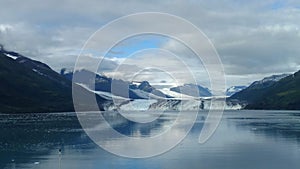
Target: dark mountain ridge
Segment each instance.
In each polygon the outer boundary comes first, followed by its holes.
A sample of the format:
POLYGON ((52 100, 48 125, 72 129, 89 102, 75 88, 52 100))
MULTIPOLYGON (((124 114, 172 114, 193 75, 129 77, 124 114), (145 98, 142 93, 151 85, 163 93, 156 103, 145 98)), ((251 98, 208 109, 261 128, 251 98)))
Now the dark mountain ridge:
POLYGON ((238 100, 246 103, 245 109, 277 109, 296 110, 300 110, 300 71, 288 76, 286 74, 268 77, 260 81, 255 82, 245 89, 231 96, 228 100, 238 100), (276 80, 269 80, 274 79, 276 80))
MULTIPOLYGON (((51 69, 48 65, 28 58, 15 52, 7 51, 1 48, 0 55, 0 77, 1 81, 0 86, 0 113, 16 113, 39 112, 59 112, 74 111, 72 96, 72 82, 51 69)), ((79 86, 75 86, 78 90, 84 94, 93 94, 79 86)), ((105 102, 105 100, 97 95, 97 100, 100 102, 105 102)), ((88 105, 86 105, 86 110, 90 109, 88 105)))

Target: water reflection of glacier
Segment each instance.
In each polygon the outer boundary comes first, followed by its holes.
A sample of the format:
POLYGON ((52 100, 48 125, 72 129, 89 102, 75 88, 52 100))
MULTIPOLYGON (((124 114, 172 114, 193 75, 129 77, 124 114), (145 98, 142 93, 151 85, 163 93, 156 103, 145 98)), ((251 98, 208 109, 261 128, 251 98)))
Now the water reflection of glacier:
MULTIPOLYGON (((62 148, 63 156, 61 165, 63 169, 80 169, 84 168, 95 169, 115 168, 176 169, 188 168, 193 169, 204 168, 227 169, 239 169, 268 168, 279 169, 283 168, 298 169, 300 165, 299 156, 300 158, 300 112, 294 111, 226 111, 218 128, 209 141, 204 144, 198 144, 198 137, 206 116, 206 112, 200 112, 197 120, 189 135, 177 147, 166 153, 156 157, 138 160, 118 157, 107 152, 100 148, 90 140, 80 126, 75 113, 47 114, 34 114, 0 115, 0 121, 1 125, 0 132, 0 168, 8 169, 13 168, 21 169, 25 168, 46 169, 58 168, 58 149, 62 148)), ((177 116, 177 113, 167 112, 160 119, 159 124, 153 123, 153 125, 146 126, 134 124, 123 132, 134 137, 146 137, 158 134, 159 131, 165 130, 164 126, 172 125, 173 121, 177 116)), ((119 121, 110 125, 122 131, 122 126, 129 122, 118 116, 119 121)), ((106 129, 91 123, 91 130, 94 126, 96 130, 106 130, 106 129)), ((100 114, 94 113, 89 114, 91 121, 100 114)), ((106 117, 113 121, 113 114, 106 117)), ((145 147, 145 151, 157 147, 145 147)), ((114 139, 107 144, 115 145, 114 139)), ((180 129, 176 131, 180 134, 180 129)))

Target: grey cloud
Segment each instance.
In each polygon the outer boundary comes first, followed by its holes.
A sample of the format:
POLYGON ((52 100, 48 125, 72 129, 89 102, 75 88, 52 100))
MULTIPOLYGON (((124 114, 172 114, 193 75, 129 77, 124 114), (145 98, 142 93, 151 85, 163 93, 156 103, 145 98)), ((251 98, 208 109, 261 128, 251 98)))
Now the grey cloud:
MULTIPOLYGON (((180 16, 186 19, 202 29, 205 34, 211 39, 219 53, 224 65, 228 78, 229 84, 245 84, 269 74, 285 72, 293 72, 300 68, 300 50, 299 46, 300 42, 300 5, 299 1, 286 0, 282 6, 273 8, 275 1, 270 0, 262 1, 258 0, 250 1, 246 3, 237 1, 219 1, 215 0, 211 1, 155 1, 151 2, 130 0, 125 3, 122 1, 100 1, 96 0, 90 1, 59 1, 57 0, 40 2, 36 0, 22 1, 13 0, 9 1, 4 1, 0 0, 1 5, 0 10, 0 43, 4 44, 6 48, 17 51, 38 60, 44 61, 56 70, 65 66, 72 67, 81 48, 90 35, 102 26, 112 20, 127 14, 149 11, 165 12, 180 16)), ((106 71, 115 68, 119 63, 110 59, 107 63, 106 71)), ((174 51, 185 57, 188 63, 191 54, 183 50, 174 51)), ((109 37, 114 35, 112 34, 102 39, 103 43, 109 41, 109 37)), ((193 67, 201 66, 201 62, 196 62, 193 67)), ((134 25, 122 25, 125 27, 134 27, 134 25)), ((162 63, 167 59, 161 58, 162 63)), ((135 70, 140 67, 136 64, 135 70)), ((190 40, 195 40, 192 35, 190 40)), ((186 81, 189 79, 180 77, 186 81)), ((121 51, 116 51, 116 55, 121 51)), ((150 60, 144 59, 145 62, 150 60)))

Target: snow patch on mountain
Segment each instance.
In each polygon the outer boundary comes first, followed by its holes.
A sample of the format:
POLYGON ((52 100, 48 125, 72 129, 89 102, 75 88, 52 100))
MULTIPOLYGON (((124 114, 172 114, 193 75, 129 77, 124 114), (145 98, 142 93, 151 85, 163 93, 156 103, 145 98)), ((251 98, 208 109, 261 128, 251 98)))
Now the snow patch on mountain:
POLYGON ((256 85, 254 84, 260 84, 272 81, 275 82, 276 82, 282 79, 283 78, 284 78, 290 75, 291 74, 282 74, 278 75, 274 75, 267 77, 266 77, 259 81, 256 81, 252 84, 256 85))
POLYGON ((233 86, 229 88, 226 90, 226 96, 231 96, 236 93, 239 92, 244 89, 248 87, 246 86, 233 86))
POLYGON ((172 91, 168 88, 165 88, 161 89, 157 89, 160 91, 164 93, 165 94, 178 99, 195 99, 195 97, 187 95, 173 91, 172 91))
POLYGON ((33 69, 31 70, 37 73, 42 76, 47 76, 36 69, 33 69))
POLYGON ((14 60, 15 60, 19 57, 6 53, 5 53, 6 56, 14 60))
POLYGON ((149 99, 149 93, 146 92, 138 89, 131 89, 135 94, 141 98, 147 99, 148 97, 149 99))
POLYGON ((87 90, 96 94, 108 100, 115 100, 113 99, 117 100, 121 100, 128 101, 128 98, 120 97, 122 96, 117 96, 109 92, 99 91, 95 91, 90 89, 87 85, 80 83, 76 83, 76 84, 81 86, 87 90))

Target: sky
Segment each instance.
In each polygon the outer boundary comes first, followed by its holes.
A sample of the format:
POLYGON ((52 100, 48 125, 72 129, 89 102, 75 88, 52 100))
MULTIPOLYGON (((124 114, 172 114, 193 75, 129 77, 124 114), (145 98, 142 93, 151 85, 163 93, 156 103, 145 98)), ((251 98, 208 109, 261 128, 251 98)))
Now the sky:
MULTIPOLYGON (((195 25, 205 34, 215 47, 223 64, 226 76, 227 86, 240 85, 248 85, 252 82, 273 74, 290 73, 300 70, 300 2, 296 0, 274 0, 255 0, 251 1, 233 0, 216 0, 204 1, 198 0, 182 1, 176 0, 154 1, 139 1, 130 0, 125 2, 116 0, 108 1, 91 0, 87 2, 79 0, 52 0, 47 1, 29 0, 25 1, 9 0, 0 0, 0 43, 4 45, 7 50, 13 50, 29 57, 46 63, 58 72, 62 68, 72 69, 81 49, 89 38, 94 33, 100 28, 112 21, 123 16, 140 12, 160 12, 167 13, 181 17, 195 25)), ((175 81, 165 79, 175 79, 179 84, 192 83, 191 76, 186 74, 185 70, 180 72, 178 68, 183 60, 196 75, 197 82, 209 87, 208 79, 203 65, 184 45, 173 39, 168 37, 144 35, 146 36, 132 37, 117 44, 106 56, 99 69, 109 76, 113 76, 127 80, 140 77, 132 74, 140 71, 146 79, 158 83, 167 81, 171 84, 175 81), (156 66, 162 66, 169 72, 157 73, 163 71, 152 68, 156 66), (180 61, 170 54, 165 50, 170 50, 181 58, 180 61), (147 68, 141 72, 141 67, 147 68), (155 48, 156 50, 142 50, 155 48)), ((102 39, 101 43, 108 42, 116 30, 112 30, 110 34, 102 39)), ((136 27, 129 22, 120 26, 119 30, 128 27, 136 27)), ((187 32, 191 41, 195 40, 192 32, 187 32)), ((153 20, 153 24, 157 24, 158 19, 153 20)), ((89 55, 97 55, 90 51, 89 55)), ((174 25, 171 29, 178 29, 174 25)))

